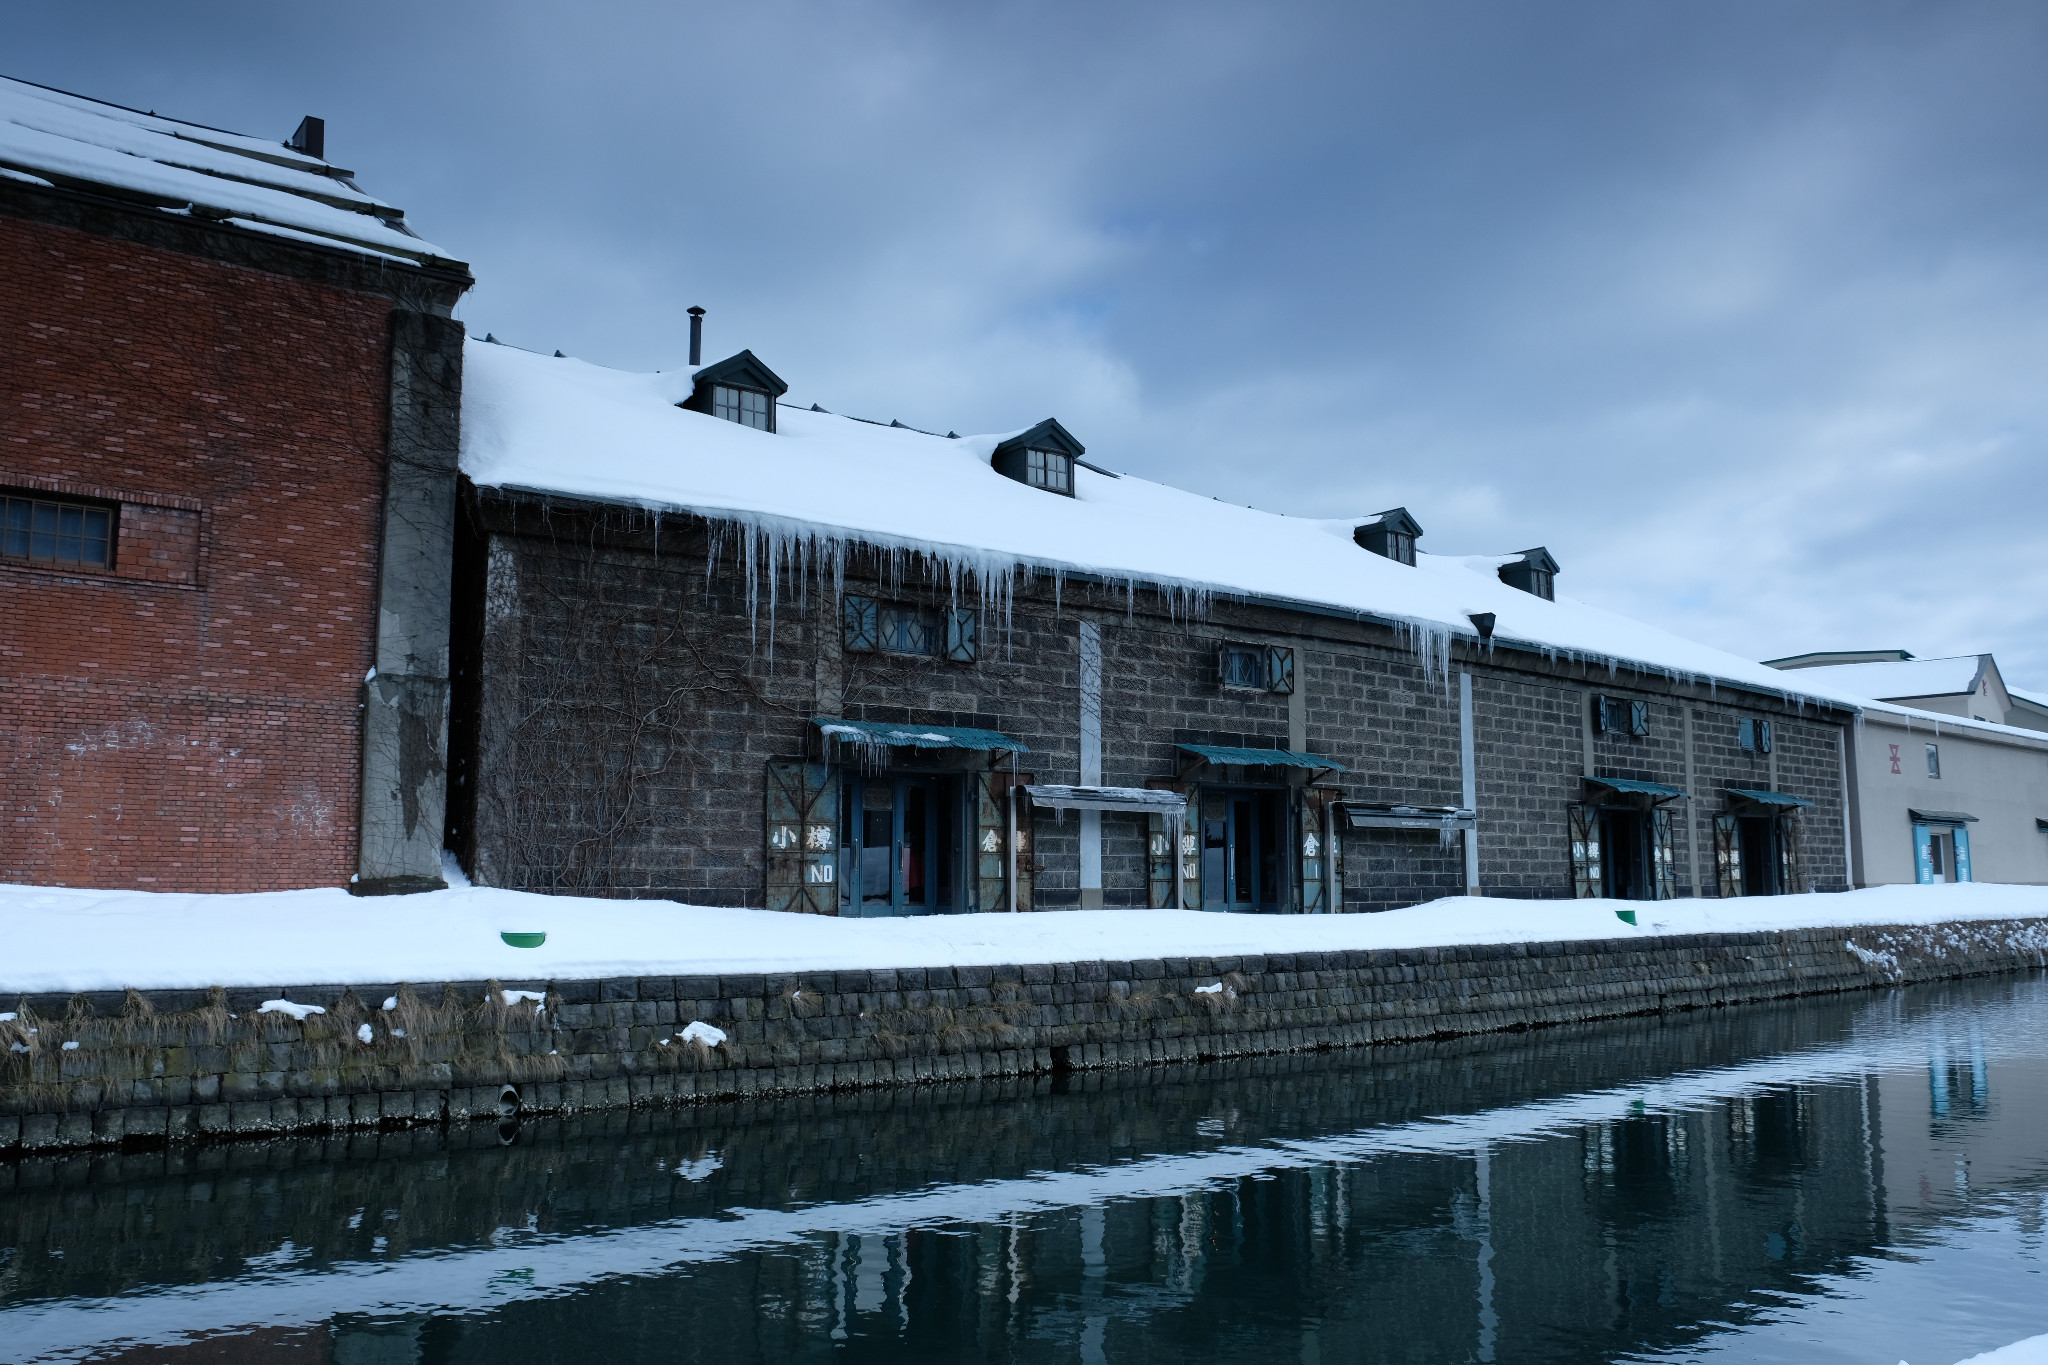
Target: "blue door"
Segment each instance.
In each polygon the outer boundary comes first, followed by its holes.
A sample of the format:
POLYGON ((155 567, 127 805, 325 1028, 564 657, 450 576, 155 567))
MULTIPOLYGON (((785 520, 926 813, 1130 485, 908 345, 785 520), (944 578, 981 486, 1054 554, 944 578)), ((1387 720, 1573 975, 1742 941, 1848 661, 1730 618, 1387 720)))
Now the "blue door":
POLYGON ((1928 825, 1915 823, 1912 827, 1915 851, 1916 883, 1929 884, 1938 880, 1935 862, 1932 830, 1928 825))
POLYGON ((1202 909, 1245 913, 1276 912, 1284 907, 1286 882, 1286 792, 1277 790, 1245 789, 1205 789, 1201 805, 1201 851, 1202 909))
POLYGON ((847 780, 842 793, 843 857, 841 914, 849 916, 885 916, 951 912, 960 904, 957 870, 960 865, 959 839, 964 817, 958 779, 937 775, 876 776, 847 780))

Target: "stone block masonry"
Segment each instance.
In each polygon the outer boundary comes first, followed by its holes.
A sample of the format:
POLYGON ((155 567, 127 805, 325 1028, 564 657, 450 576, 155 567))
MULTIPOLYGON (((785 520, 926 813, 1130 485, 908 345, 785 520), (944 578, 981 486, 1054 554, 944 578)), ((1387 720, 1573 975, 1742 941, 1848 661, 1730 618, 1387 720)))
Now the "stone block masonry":
POLYGON ((1861 927, 1402 950, 751 975, 110 992, 20 998, 0 1028, 0 1151, 116 1147, 226 1135, 392 1127, 868 1087, 1209 1060, 1451 1037, 2048 966, 2048 920, 2028 919, 1907 927, 1861 927), (277 998, 323 1009, 302 1019, 258 1007, 277 998), (692 1022, 710 1023, 725 1039, 710 1047, 682 1036, 692 1022))

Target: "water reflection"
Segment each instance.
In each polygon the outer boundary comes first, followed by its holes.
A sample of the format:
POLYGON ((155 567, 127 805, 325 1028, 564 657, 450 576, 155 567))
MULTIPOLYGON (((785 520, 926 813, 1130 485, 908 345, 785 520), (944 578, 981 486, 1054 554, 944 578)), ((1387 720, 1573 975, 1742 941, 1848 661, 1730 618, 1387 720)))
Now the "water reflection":
POLYGON ((918 1360, 1581 1361, 1733 1352, 1743 1359, 1949 1360, 2048 1329, 2039 1247, 2048 1161, 2048 980, 2013 979, 1378 1051, 995 1085, 975 1085, 563 1121, 22 1163, 0 1201, 0 1359, 410 1361, 773 1361, 830 1357, 918 1360))

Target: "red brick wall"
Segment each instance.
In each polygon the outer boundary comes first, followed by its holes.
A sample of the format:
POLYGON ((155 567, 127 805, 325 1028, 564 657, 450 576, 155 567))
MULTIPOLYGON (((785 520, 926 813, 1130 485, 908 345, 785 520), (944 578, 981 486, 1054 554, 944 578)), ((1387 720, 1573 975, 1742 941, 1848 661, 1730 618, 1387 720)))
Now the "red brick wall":
POLYGON ((374 580, 386 416, 388 300, 64 229, 0 218, 0 298, 8 299, 9 337, 0 351, 0 483, 120 503, 118 544, 112 572, 91 574, 0 564, 0 881, 157 890, 244 891, 346 883, 355 866, 360 682, 372 659, 374 580))

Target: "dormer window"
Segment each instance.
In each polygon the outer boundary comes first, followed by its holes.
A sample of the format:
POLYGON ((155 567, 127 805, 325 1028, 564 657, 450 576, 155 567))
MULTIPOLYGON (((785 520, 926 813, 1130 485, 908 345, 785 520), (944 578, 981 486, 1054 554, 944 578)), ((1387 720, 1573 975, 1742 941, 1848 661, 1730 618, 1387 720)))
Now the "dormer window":
POLYGON ((677 406, 768 433, 776 432, 776 401, 789 387, 750 351, 743 351, 727 359, 696 370, 692 395, 677 406))
POLYGON ((1522 552, 1517 560, 1501 566, 1498 571, 1499 579, 1508 585, 1544 599, 1554 601, 1554 579, 1560 567, 1544 547, 1536 547, 1522 552))
POLYGON ((772 402, 765 392, 716 384, 713 388, 713 416, 764 431, 772 430, 771 419, 772 402))
POLYGON ((1373 520, 1354 528, 1354 541, 1363 548, 1387 558, 1412 567, 1416 562, 1416 541, 1423 532, 1420 526, 1405 508, 1395 508, 1380 514, 1373 520))
POLYGON ((1075 463, 1086 451, 1055 419, 1047 419, 1028 430, 999 444, 993 453, 991 463, 996 473, 1046 492, 1071 497, 1075 494, 1075 463))
POLYGON ((1026 452, 1026 481, 1030 486, 1064 494, 1072 494, 1072 458, 1055 451, 1029 448, 1026 452))

